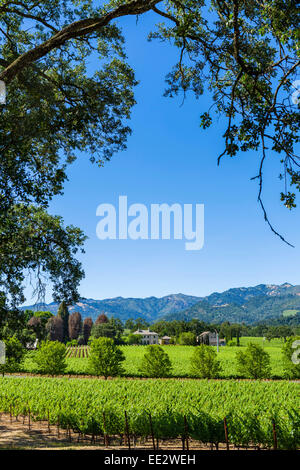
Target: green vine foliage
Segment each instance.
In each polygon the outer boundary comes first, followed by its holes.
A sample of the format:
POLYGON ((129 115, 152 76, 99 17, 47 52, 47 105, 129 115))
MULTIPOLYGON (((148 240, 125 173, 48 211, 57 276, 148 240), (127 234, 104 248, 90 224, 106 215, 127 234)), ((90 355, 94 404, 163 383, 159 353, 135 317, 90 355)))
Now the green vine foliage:
POLYGON ((181 438, 186 435, 205 444, 214 444, 225 443, 224 417, 226 417, 229 443, 242 446, 258 446, 269 449, 274 447, 273 422, 275 424, 279 449, 296 449, 300 447, 298 396, 298 385, 291 382, 279 382, 275 383, 258 381, 249 382, 231 381, 188 381, 149 379, 148 381, 116 379, 107 381, 91 380, 40 378, 21 379, 15 378, 0 378, 0 412, 10 412, 16 416, 28 416, 29 412, 33 420, 49 420, 51 425, 58 425, 65 430, 71 428, 74 432, 92 436, 123 436, 126 428, 125 411, 130 435, 139 438, 150 437, 153 431, 155 438, 162 439, 181 438))

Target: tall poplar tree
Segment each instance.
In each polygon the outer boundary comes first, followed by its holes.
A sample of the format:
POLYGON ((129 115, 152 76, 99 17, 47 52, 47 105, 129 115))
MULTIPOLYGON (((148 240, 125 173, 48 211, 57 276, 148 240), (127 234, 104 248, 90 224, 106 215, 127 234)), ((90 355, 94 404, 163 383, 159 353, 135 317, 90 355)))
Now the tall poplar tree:
POLYGON ((62 319, 63 323, 63 342, 66 343, 69 339, 69 313, 67 303, 64 301, 63 300, 59 306, 57 316, 62 319))

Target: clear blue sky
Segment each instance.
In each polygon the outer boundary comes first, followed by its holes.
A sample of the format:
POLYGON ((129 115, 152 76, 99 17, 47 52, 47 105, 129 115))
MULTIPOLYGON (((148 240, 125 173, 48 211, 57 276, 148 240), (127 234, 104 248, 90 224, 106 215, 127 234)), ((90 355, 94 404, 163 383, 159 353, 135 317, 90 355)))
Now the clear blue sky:
MULTIPOLYGON (((264 200, 273 224, 296 248, 290 248, 273 235, 264 221, 262 213, 257 203, 257 184, 249 179, 257 174, 259 154, 241 154, 233 159, 224 159, 221 166, 217 167, 217 156, 223 149, 222 135, 226 124, 220 119, 207 131, 199 129, 199 116, 212 104, 208 92, 198 101, 190 94, 183 106, 181 97, 172 100, 163 97, 165 75, 171 68, 178 52, 169 45, 147 41, 147 33, 153 24, 154 14, 141 16, 137 25, 134 17, 122 21, 127 42, 128 60, 136 72, 140 85, 135 89, 137 102, 130 122, 134 134, 129 138, 127 151, 118 154, 101 169, 90 163, 87 155, 82 155, 69 170, 69 181, 66 185, 64 195, 55 199, 50 208, 51 213, 62 215, 66 223, 81 227, 89 237, 85 246, 86 254, 80 257, 87 275, 81 284, 80 293, 83 297, 99 299, 118 296, 131 297, 161 296, 179 292, 200 296, 234 287, 255 285, 261 283, 300 283, 300 231, 299 210, 291 212, 281 206, 279 199, 280 190, 278 156, 270 154, 265 170, 264 200), (96 236, 96 208, 101 203, 117 203, 119 195, 128 195, 128 203, 142 203, 148 206, 152 203, 203 203, 205 207, 205 245, 201 251, 184 251, 184 241, 152 240, 114 240, 100 241, 96 236)), ((27 304, 31 301, 28 289, 27 304)))

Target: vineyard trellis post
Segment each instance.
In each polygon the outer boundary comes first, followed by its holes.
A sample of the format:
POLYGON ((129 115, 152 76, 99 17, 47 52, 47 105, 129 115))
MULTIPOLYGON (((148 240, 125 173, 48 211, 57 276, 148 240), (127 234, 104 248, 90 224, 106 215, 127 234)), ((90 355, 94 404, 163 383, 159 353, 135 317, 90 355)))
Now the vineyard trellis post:
POLYGON ((59 430, 60 422, 60 408, 59 410, 57 422, 57 437, 61 436, 60 435, 60 428, 59 430))
POLYGON ((51 433, 50 424, 50 417, 49 408, 47 411, 48 428, 48 432, 51 433))
POLYGON ((153 450, 156 450, 155 442, 155 438, 153 428, 152 417, 150 412, 149 415, 150 429, 152 438, 153 450))
POLYGON ((184 415, 184 435, 186 443, 186 450, 189 451, 189 442, 188 429, 188 425, 186 415, 184 415))
POLYGON ((130 442, 130 438, 129 429, 128 420, 127 413, 125 410, 124 414, 125 412, 125 423, 126 431, 128 446, 129 451, 131 449, 130 442))
POLYGON ((273 432, 273 446, 274 450, 277 450, 278 448, 278 446, 277 433, 275 420, 273 418, 272 422, 273 432))
POLYGON ((226 449, 229 450, 229 446, 228 431, 228 427, 226 417, 224 417, 224 425, 225 437, 226 445, 226 449))
POLYGON ((28 408, 28 428, 30 431, 31 427, 31 414, 30 405, 28 408))
POLYGON ((108 446, 108 437, 106 431, 106 418, 104 410, 103 413, 103 429, 104 433, 103 431, 104 439, 104 446, 108 446))

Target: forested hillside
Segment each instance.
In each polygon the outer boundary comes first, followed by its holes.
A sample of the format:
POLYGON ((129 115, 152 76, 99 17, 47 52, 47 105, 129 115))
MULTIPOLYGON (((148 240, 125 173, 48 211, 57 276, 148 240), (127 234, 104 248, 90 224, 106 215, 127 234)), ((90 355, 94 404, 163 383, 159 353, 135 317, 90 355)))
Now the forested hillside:
MULTIPOLYGON (((188 321, 195 318, 208 322, 219 323, 224 321, 235 322, 244 322, 249 324, 275 318, 293 318, 300 310, 300 287, 286 283, 279 286, 262 284, 254 287, 233 288, 221 293, 214 293, 204 298, 179 294, 175 294, 159 298, 155 297, 141 298, 124 298, 120 297, 102 300, 84 299, 69 307, 69 312, 78 311, 84 317, 92 317, 94 321, 100 313, 104 313, 109 317, 113 316, 124 321, 130 318, 135 319, 140 317, 150 322, 154 322, 160 319, 172 320, 176 319, 188 321)), ((46 310, 56 314, 58 307, 57 303, 46 304, 26 307, 22 309, 28 309, 46 310)))

